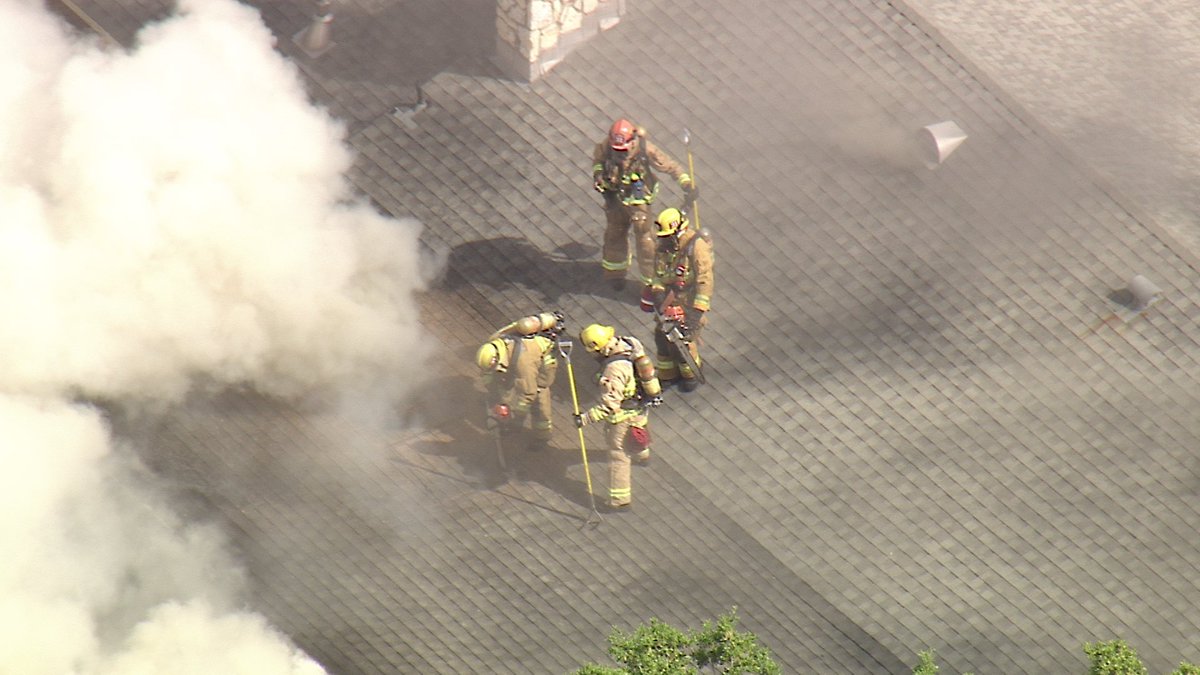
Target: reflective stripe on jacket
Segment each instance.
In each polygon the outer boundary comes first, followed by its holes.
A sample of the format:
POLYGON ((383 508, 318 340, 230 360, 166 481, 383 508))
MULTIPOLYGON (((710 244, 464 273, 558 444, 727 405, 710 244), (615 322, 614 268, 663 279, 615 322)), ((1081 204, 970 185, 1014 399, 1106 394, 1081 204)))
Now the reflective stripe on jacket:
POLYGON ((617 195, 625 205, 651 204, 657 196, 659 189, 658 180, 654 174, 655 170, 665 172, 682 185, 691 180, 682 165, 644 138, 638 138, 635 146, 623 153, 613 151, 607 138, 596 145, 593 154, 593 173, 600 174, 602 186, 606 191, 617 195))
POLYGON ((539 391, 550 387, 555 377, 557 366, 553 341, 541 335, 532 335, 520 339, 510 336, 504 338, 509 346, 510 362, 505 373, 488 373, 483 377, 491 403, 502 403, 521 413, 528 411, 536 398, 539 391))
POLYGON ((688 229, 680 239, 679 246, 675 251, 658 250, 655 255, 654 276, 651 286, 658 291, 665 291, 672 288, 676 289, 676 298, 679 305, 702 311, 709 311, 715 281, 714 262, 711 242, 706 237, 688 229))
POLYGON ((614 424, 627 420, 645 416, 645 412, 638 400, 637 380, 632 359, 645 352, 639 340, 631 337, 617 337, 618 347, 609 353, 599 379, 601 394, 601 401, 586 412, 591 422, 605 420, 614 424))

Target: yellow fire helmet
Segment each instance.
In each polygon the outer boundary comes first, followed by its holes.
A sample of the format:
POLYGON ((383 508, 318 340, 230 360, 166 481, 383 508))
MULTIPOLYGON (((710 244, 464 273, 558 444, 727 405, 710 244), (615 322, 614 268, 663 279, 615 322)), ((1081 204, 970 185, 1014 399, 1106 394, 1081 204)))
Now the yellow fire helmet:
POLYGON ((655 221, 658 228, 656 233, 658 237, 664 237, 673 235, 687 228, 689 223, 683 212, 676 208, 673 207, 662 210, 655 221))
POLYGON ((486 372, 500 369, 501 362, 507 354, 507 347, 502 339, 494 339, 480 347, 476 355, 476 363, 480 370, 486 372))
POLYGON ((591 324, 584 328, 580 334, 580 341, 588 352, 598 352, 602 349, 613 339, 615 332, 614 327, 598 324, 591 324))

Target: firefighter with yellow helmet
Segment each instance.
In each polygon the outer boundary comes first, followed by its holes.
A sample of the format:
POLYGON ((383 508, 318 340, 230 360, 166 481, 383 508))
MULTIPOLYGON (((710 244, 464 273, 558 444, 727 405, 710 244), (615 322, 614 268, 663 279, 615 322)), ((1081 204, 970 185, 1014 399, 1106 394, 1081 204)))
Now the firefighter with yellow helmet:
POLYGON ((697 196, 694 182, 683 166, 648 140, 644 128, 636 126, 626 118, 615 120, 604 140, 596 144, 593 154, 593 186, 604 198, 606 222, 602 254, 603 276, 618 289, 622 288, 631 258, 629 247, 629 231, 633 229, 638 269, 642 283, 650 283, 654 253, 654 244, 648 210, 660 191, 655 171, 666 172, 677 181, 687 200, 694 200, 697 196))
POLYGON ((550 388, 558 371, 555 355, 556 339, 564 324, 561 313, 544 312, 519 319, 496 331, 476 352, 476 359, 487 394, 488 416, 487 427, 503 435, 521 428, 526 418, 530 420, 533 440, 528 449, 537 450, 546 448, 552 434, 552 408, 550 388))
POLYGON ((640 341, 633 337, 616 335, 613 326, 592 323, 581 331, 580 340, 586 351, 595 355, 603 363, 599 378, 600 402, 575 416, 576 425, 580 428, 592 423, 604 422, 609 455, 609 507, 622 510, 632 504, 631 462, 643 464, 650 460, 649 408, 661 403, 661 391, 652 363, 640 341))
POLYGON ((701 360, 698 349, 701 332, 706 324, 714 287, 714 261, 711 237, 706 230, 697 231, 692 228, 686 213, 676 208, 666 208, 655 220, 657 241, 653 280, 643 288, 641 307, 644 311, 656 313, 655 343, 656 347, 656 368, 663 385, 678 379, 682 391, 692 391, 704 379, 699 371, 701 360))

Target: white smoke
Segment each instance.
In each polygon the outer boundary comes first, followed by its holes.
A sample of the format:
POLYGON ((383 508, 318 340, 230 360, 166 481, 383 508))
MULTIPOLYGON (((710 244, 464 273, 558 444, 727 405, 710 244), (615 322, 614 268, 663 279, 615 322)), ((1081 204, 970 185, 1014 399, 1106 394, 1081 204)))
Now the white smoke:
POLYGON ((7 139, 0 191, 0 287, 20 292, 0 294, 0 349, 11 363, 0 372, 0 389, 59 391, 72 387, 92 395, 176 397, 186 390, 190 374, 203 373, 223 384, 250 380, 269 393, 292 394, 319 383, 367 377, 381 370, 395 374, 415 337, 416 317, 407 296, 418 283, 417 227, 383 218, 352 197, 343 175, 352 158, 340 141, 344 130, 323 112, 307 104, 295 69, 272 51, 270 35, 254 11, 235 3, 215 0, 184 2, 184 15, 144 30, 133 54, 73 47, 17 0, 5 0, 0 37, 0 62, 18 72, 0 117, 7 139))
POLYGON ((0 426, 5 432, 5 447, 0 456, 0 536, 5 554, 0 561, 0 672, 29 674, 94 673, 314 673, 322 670, 256 616, 237 610, 244 579, 224 547, 224 539, 214 527, 181 522, 128 455, 112 450, 103 421, 97 411, 67 402, 0 395, 0 426))
POLYGON ((394 392, 423 358, 413 293, 421 288, 417 224, 384 218, 353 194, 344 175, 351 162, 340 125, 309 103, 296 69, 272 49, 272 37, 254 10, 228 0, 184 0, 176 16, 141 31, 136 48, 126 52, 79 40, 35 2, 0 0, 0 377, 0 673, 314 673, 322 670, 259 617, 239 607, 242 579, 220 531, 178 520, 129 450, 114 443, 98 410, 75 402, 81 397, 136 402, 177 401, 200 379, 217 385, 247 383, 266 393, 290 396, 325 387, 394 392))

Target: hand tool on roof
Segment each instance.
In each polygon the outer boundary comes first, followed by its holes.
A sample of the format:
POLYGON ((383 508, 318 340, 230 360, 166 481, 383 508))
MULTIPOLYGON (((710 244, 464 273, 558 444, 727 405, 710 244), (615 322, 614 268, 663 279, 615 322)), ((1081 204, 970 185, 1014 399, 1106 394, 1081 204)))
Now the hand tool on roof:
MULTIPOLYGON (((577 430, 585 476, 585 480, 591 509, 591 513, 584 524, 598 525, 602 519, 597 509, 592 485, 583 429, 580 426, 577 430)), ((572 399, 574 416, 578 418, 581 412, 580 410, 570 354, 574 343, 568 339, 557 341, 557 348, 567 366, 568 380, 572 399)))
POLYGON ((691 351, 688 347, 692 340, 682 308, 675 303, 676 293, 675 289, 671 288, 658 308, 656 313, 664 334, 669 342, 674 346, 680 357, 692 370, 695 374, 697 380, 701 385, 706 382, 703 374, 691 351))

